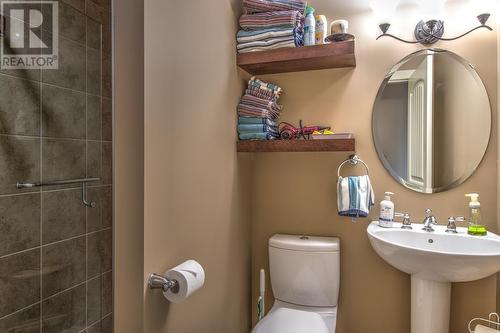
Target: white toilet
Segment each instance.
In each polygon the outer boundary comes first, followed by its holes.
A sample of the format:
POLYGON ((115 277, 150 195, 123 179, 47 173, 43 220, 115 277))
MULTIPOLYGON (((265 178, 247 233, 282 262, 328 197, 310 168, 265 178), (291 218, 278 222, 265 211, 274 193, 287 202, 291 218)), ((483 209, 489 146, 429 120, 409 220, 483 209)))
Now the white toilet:
POLYGON ((253 333, 335 333, 340 277, 340 243, 339 238, 285 235, 276 235, 269 239, 270 278, 275 301, 271 310, 254 328, 253 333))

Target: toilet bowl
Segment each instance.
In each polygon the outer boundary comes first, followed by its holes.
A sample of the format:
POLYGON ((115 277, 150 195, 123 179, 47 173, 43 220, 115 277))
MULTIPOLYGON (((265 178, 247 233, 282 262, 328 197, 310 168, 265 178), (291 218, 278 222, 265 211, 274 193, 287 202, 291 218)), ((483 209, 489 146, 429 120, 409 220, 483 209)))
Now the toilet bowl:
POLYGON ((269 252, 271 285, 275 299, 273 307, 269 312, 255 327, 252 333, 335 333, 340 279, 340 247, 338 238, 288 235, 275 235, 269 239, 269 252))
POLYGON ((295 305, 282 302, 276 300, 273 307, 270 311, 255 327, 253 333, 303 333, 307 332, 314 333, 335 333, 337 308, 324 308, 302 307, 295 305))

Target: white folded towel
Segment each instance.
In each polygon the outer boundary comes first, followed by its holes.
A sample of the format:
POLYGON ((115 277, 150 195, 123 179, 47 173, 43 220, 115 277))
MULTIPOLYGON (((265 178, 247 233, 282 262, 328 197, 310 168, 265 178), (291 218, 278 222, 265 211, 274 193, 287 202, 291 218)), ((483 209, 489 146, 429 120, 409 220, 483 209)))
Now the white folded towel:
POLYGON ((495 329, 489 328, 485 326, 481 325, 477 325, 475 328, 474 333, 496 333, 500 332, 500 331, 495 329))
POLYGON ((368 217, 371 208, 375 202, 374 192, 368 175, 360 176, 340 177, 337 184, 337 190, 338 212, 340 216, 346 216, 355 218, 360 217, 368 217))

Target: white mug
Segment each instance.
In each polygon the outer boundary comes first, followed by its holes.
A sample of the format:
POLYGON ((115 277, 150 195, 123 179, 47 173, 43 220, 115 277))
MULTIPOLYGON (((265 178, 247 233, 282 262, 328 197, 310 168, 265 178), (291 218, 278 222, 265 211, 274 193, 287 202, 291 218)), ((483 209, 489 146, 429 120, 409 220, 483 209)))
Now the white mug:
POLYGON ((330 26, 330 30, 332 35, 337 34, 347 34, 348 32, 349 21, 343 19, 341 20, 336 20, 332 22, 330 26))

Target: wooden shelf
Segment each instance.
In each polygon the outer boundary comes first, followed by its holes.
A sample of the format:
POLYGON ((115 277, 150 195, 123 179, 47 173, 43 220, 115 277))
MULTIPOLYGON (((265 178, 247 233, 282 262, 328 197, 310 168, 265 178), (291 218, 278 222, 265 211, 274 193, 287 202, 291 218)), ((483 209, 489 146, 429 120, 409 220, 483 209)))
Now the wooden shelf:
POLYGON ((306 71, 315 70, 337 68, 356 67, 355 50, 355 42, 352 40, 321 45, 292 48, 283 48, 267 51, 243 53, 237 56, 237 62, 238 66, 253 75, 306 71))
POLYGON ((351 152, 355 151, 355 139, 340 139, 318 140, 259 140, 237 141, 237 151, 240 152, 254 152, 252 153, 261 152, 351 152))

